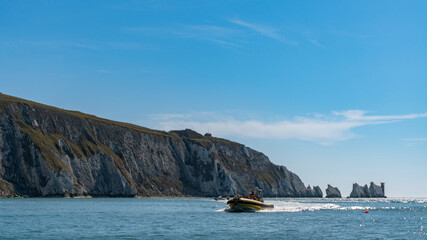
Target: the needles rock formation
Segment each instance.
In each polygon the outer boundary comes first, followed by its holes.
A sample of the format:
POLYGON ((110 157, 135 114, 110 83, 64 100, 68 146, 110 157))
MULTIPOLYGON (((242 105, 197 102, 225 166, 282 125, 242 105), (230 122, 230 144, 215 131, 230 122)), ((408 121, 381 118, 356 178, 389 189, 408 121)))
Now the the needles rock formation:
POLYGON ((386 197, 381 187, 377 185, 376 185, 372 182, 371 182, 369 188, 367 184, 362 187, 356 183, 353 184, 353 189, 350 195, 350 198, 384 198, 386 197))
POLYGON ((334 187, 332 187, 332 186, 328 184, 328 186, 326 190, 326 198, 341 198, 341 194, 338 188, 334 187))

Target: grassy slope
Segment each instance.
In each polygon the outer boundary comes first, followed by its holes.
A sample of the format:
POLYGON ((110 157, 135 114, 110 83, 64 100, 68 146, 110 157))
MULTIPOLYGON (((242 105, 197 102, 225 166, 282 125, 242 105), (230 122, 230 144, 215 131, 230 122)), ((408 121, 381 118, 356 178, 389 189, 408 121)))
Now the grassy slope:
MULTIPOLYGON (((169 137, 175 138, 179 135, 174 132, 167 132, 156 130, 151 129, 128 123, 109 120, 92 115, 76 111, 67 110, 39 103, 0 93, 0 112, 4 111, 9 103, 19 103, 48 110, 81 118, 89 119, 105 123, 122 127, 141 132, 169 137)), ((215 142, 219 142, 227 144, 239 144, 225 139, 213 137, 205 137, 201 135, 198 137, 191 137, 192 140, 200 141, 200 143, 215 142)))
POLYGON ((123 127, 142 132, 159 135, 170 136, 170 134, 162 131, 154 130, 147 128, 128 123, 120 122, 97 117, 98 116, 83 113, 78 111, 74 111, 66 110, 54 107, 23 99, 7 95, 0 93, 0 111, 4 110, 8 103, 19 103, 28 105, 34 107, 42 108, 48 110, 65 114, 81 118, 84 118, 93 120, 123 127))

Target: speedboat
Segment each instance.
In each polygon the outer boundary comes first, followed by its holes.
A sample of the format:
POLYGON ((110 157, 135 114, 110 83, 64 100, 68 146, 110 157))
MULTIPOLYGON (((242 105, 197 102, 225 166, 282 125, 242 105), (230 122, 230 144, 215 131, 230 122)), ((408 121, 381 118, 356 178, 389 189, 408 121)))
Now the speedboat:
POLYGON ((264 203, 262 199, 254 199, 243 197, 236 196, 228 201, 227 200, 227 204, 229 208, 229 211, 234 212, 253 212, 265 209, 270 209, 274 208, 274 205, 269 203, 264 203))
POLYGON ((263 193, 262 189, 256 188, 255 189, 251 191, 250 195, 242 197, 238 194, 228 201, 227 202, 228 207, 229 207, 228 211, 235 212, 252 212, 265 209, 270 209, 274 208, 274 205, 269 203, 264 203, 263 198, 263 193))

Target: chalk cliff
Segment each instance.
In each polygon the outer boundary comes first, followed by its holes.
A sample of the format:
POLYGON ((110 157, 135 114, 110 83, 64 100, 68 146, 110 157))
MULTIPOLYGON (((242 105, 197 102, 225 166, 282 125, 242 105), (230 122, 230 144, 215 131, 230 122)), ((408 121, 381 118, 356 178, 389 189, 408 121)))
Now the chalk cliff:
POLYGON ((20 195, 33 197, 40 196, 75 196, 84 195, 113 197, 118 196, 210 196, 242 194, 255 187, 263 189, 265 196, 291 197, 323 197, 319 187, 313 189, 306 187, 299 177, 283 166, 277 166, 270 162, 267 156, 241 144, 223 139, 204 136, 191 130, 163 132, 125 123, 112 121, 74 111, 69 111, 5 95, 0 93, 0 196, 20 195))
POLYGON ((385 198, 385 195, 383 191, 380 186, 376 185, 372 182, 371 182, 369 188, 367 184, 362 187, 356 183, 353 184, 353 188, 351 194, 350 193, 350 198, 385 198))
POLYGON ((338 188, 334 187, 332 187, 332 186, 328 184, 328 186, 326 190, 326 198, 341 198, 341 194, 338 188))

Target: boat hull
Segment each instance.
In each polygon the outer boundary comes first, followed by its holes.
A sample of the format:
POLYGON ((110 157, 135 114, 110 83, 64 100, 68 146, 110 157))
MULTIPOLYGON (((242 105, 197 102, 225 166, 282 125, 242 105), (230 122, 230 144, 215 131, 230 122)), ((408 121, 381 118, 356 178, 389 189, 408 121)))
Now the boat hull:
POLYGON ((273 204, 266 203, 259 201, 251 199, 245 198, 233 198, 226 202, 229 208, 229 211, 236 212, 253 212, 265 209, 270 209, 275 208, 273 204))

